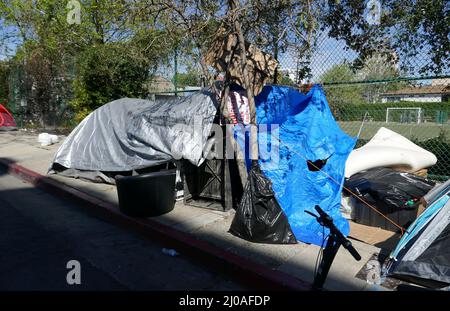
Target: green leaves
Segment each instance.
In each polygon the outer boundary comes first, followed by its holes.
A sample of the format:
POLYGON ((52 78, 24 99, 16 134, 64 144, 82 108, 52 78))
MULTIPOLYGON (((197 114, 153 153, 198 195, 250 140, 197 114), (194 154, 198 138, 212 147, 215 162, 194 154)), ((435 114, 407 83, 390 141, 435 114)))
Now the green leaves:
POLYGON ((130 45, 121 43, 108 43, 93 46, 80 54, 77 61, 78 65, 78 69, 77 76, 74 82, 74 94, 75 98, 71 103, 77 113, 77 119, 81 120, 86 114, 93 110, 110 101, 124 97, 145 97, 146 93, 145 84, 150 74, 150 61, 145 57, 135 50, 137 48, 130 45))
POLYGON ((365 0, 342 0, 338 2, 334 0, 328 0, 328 9, 323 18, 324 25, 329 26, 329 35, 334 38, 344 40, 350 48, 358 53, 357 57, 352 64, 352 68, 362 68, 367 60, 371 58, 375 53, 383 53, 387 56, 397 53, 400 60, 400 67, 411 75, 417 75, 427 73, 441 74, 449 70, 450 46, 449 42, 450 6, 446 0, 387 0, 381 1, 382 8, 381 23, 377 26, 369 25, 364 14, 365 0))
POLYGON ((149 21, 153 12, 147 11, 148 15, 141 13, 147 4, 143 1, 131 1, 89 0, 81 1, 81 11, 80 24, 67 22, 67 1, 41 0, 37 1, 27 0, 0 0, 0 18, 16 28, 19 45, 13 60, 15 66, 25 73, 17 82, 21 91, 20 97, 28 98, 30 115, 37 115, 45 123, 43 116, 66 106, 69 97, 73 108, 80 119, 96 108, 112 100, 122 97, 141 97, 146 95, 144 85, 150 74, 170 53, 173 47, 165 38, 169 37, 165 30, 158 30, 149 21))
POLYGON ((199 72, 191 71, 189 71, 185 73, 177 73, 175 77, 175 78, 177 82, 177 86, 181 87, 190 86, 200 86, 201 84, 201 76, 199 72))
MULTIPOLYGON (((337 87, 330 87, 325 90, 326 92, 327 98, 331 106, 343 104, 353 104, 362 102, 362 94, 360 86, 348 85, 345 85, 337 87)), ((335 65, 322 75, 320 79, 321 83, 326 83, 344 81, 353 81, 357 78, 355 74, 350 67, 346 64, 342 64, 338 65, 335 65)))
POLYGON ((0 104, 7 100, 9 96, 9 85, 8 81, 9 73, 9 69, 8 64, 4 61, 0 61, 0 104))

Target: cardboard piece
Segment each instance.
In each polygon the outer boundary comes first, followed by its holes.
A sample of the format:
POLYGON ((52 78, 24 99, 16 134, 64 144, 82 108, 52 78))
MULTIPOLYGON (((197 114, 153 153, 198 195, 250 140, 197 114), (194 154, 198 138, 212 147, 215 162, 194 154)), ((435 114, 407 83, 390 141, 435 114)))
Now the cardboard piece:
POLYGON ((368 226, 349 221, 350 227, 350 232, 349 237, 380 248, 390 251, 394 249, 398 242, 400 238, 400 234, 377 227, 368 226))
POLYGON ((428 170, 429 169, 425 168, 418 170, 415 171, 406 166, 393 166, 392 169, 394 169, 398 171, 403 172, 414 174, 414 175, 426 178, 428 177, 428 170))

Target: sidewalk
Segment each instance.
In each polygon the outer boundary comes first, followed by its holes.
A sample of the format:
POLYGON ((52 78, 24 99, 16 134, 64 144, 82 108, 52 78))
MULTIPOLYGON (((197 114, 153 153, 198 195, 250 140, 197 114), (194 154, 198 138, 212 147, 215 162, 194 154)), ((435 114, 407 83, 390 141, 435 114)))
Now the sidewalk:
MULTIPOLYGON (((118 210, 118 201, 116 187, 112 185, 90 183, 76 179, 50 175, 44 180, 53 185, 58 185, 65 191, 73 192, 72 196, 81 196, 114 216, 115 221, 130 224, 134 223, 140 226, 140 230, 146 228, 162 234, 166 233, 172 237, 178 238, 179 242, 194 243, 184 247, 180 243, 170 244, 179 246, 180 255, 197 252, 190 247, 197 244, 204 251, 210 250, 214 256, 234 265, 241 265, 241 271, 251 271, 254 275, 277 282, 285 283, 286 288, 304 289, 307 283, 312 283, 316 259, 320 248, 314 245, 309 245, 302 243, 294 245, 275 245, 251 243, 236 237, 228 232, 235 211, 223 212, 186 206, 181 202, 177 202, 173 211, 164 215, 144 220, 138 220, 122 215, 118 210)), ((41 174, 45 176, 54 154, 61 143, 46 147, 41 147, 37 142, 37 133, 33 134, 21 132, 0 132, 0 165, 14 167, 17 173, 30 181, 42 179, 41 174)), ((325 287, 330 290, 374 290, 373 286, 355 276, 366 264, 372 255, 380 253, 380 248, 354 240, 351 242, 361 255, 362 260, 357 263, 345 249, 340 249, 332 266, 325 287)))

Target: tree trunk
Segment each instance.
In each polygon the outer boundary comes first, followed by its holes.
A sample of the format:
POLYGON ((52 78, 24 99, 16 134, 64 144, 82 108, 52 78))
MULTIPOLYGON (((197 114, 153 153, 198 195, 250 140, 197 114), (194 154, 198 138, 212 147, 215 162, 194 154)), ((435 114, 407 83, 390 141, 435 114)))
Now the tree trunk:
MULTIPOLYGON (((277 62, 278 60, 278 43, 277 39, 275 39, 273 45, 274 43, 274 57, 277 62)), ((278 66, 276 66, 274 73, 274 79, 273 83, 276 84, 277 84, 281 81, 278 81, 278 66)), ((274 37, 276 38, 278 37, 274 37)))
MULTIPOLYGON (((229 126, 225 121, 225 128, 226 126, 225 135, 226 135, 225 140, 226 144, 232 144, 233 149, 235 152, 236 157, 236 161, 241 182, 242 187, 244 188, 248 176, 246 167, 245 162, 245 157, 238 143, 234 138, 234 132, 231 126, 229 126)), ((230 86, 230 76, 229 67, 231 62, 233 58, 233 52, 227 64, 225 75, 222 88, 222 93, 220 110, 219 110, 225 120, 229 117, 227 108, 226 103, 229 96, 230 86)), ((226 149, 224 154, 225 158, 225 161, 227 161, 226 155, 226 149)))
POLYGON ((240 53, 241 69, 244 86, 246 88, 249 105, 250 115, 250 156, 253 162, 258 160, 258 145, 257 138, 256 115, 256 111, 253 93, 253 87, 250 82, 247 67, 247 62, 246 53, 245 42, 240 23, 236 12, 237 6, 236 0, 229 0, 229 8, 232 12, 232 16, 234 29, 237 35, 240 53))

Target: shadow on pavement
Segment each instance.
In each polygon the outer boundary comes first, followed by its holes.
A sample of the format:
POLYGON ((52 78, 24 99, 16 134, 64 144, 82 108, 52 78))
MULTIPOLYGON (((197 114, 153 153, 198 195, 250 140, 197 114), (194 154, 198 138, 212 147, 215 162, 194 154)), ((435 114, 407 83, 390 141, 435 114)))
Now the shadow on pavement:
MULTIPOLYGON (((254 288, 255 280, 246 280, 245 271, 229 265, 219 259, 215 262, 205 254, 199 255, 198 251, 164 236, 153 235, 144 229, 156 221, 149 219, 136 220, 145 226, 133 226, 115 211, 105 211, 104 207, 91 208, 88 203, 70 201, 54 197, 19 180, 19 186, 5 189, 0 182, 0 247, 7 250, 0 263, 0 290, 23 289, 74 289, 67 285, 65 278, 68 270, 65 266, 67 261, 78 255, 81 250, 85 252, 80 261, 86 274, 86 281, 81 289, 87 290, 98 289, 182 290, 186 289, 209 290, 240 290, 254 288), (175 248, 181 253, 181 257, 171 257, 161 254, 161 247, 175 248), (46 200, 57 201, 56 206, 47 206, 46 200), (163 274, 165 270, 171 272, 170 276, 163 274), (16 205, 10 201, 17 197, 16 205), (182 271, 183 263, 188 271, 182 271), (197 272, 196 267, 205 271, 197 272)), ((226 230, 189 237, 200 240, 201 245, 209 245, 235 254, 258 264, 268 265, 267 269, 276 269, 286 262, 275 255, 267 253, 260 245, 230 238, 223 235, 226 230)), ((284 274, 297 278, 301 277, 305 287, 313 280, 314 266, 309 262, 290 260, 284 270, 284 274)), ((332 288, 353 289, 362 289, 361 283, 356 285, 351 282, 353 275, 343 278, 330 275, 326 284, 332 284, 332 288)), ((182 240, 190 235, 181 222, 177 229, 182 240)), ((12 178, 0 164, 0 180, 12 178)), ((291 245, 278 245, 280 253, 289 253, 291 245)), ((38 185, 49 177, 42 177, 35 183, 38 185)), ((259 289, 272 289, 261 283, 259 289)), ((13 164, 11 160, 0 158, 3 163, 7 162, 13 164)), ((314 253, 310 257, 315 259, 314 253)))

